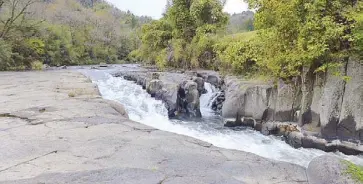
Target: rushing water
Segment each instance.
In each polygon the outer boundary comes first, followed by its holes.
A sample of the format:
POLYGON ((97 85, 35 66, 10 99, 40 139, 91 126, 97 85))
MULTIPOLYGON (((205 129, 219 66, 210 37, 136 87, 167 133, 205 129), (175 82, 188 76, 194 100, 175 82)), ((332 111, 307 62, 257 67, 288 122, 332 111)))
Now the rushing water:
POLYGON ((205 87, 208 93, 201 96, 201 110, 203 117, 201 121, 195 122, 187 121, 169 120, 167 110, 162 102, 154 99, 139 86, 132 82, 120 78, 116 78, 109 74, 110 71, 87 70, 83 72, 90 77, 98 86, 103 98, 117 101, 124 105, 129 115, 130 119, 161 130, 189 136, 201 140, 205 141, 222 148, 239 150, 253 153, 266 158, 293 163, 307 167, 308 163, 315 157, 325 154, 333 154, 363 165, 363 158, 352 156, 348 156, 338 153, 326 153, 322 151, 314 149, 294 149, 279 138, 275 136, 265 136, 251 129, 247 129, 233 130, 223 127, 223 119, 212 111, 210 102, 217 92, 212 85, 206 83, 205 87))

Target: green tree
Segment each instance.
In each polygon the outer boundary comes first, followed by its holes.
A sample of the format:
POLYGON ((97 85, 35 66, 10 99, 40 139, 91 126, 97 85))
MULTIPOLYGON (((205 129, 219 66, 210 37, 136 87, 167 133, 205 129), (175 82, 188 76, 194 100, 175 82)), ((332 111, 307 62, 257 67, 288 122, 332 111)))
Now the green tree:
POLYGON ((142 44, 138 52, 133 52, 133 57, 135 57, 135 53, 144 60, 152 64, 156 63, 163 67, 167 66, 188 68, 195 67, 209 67, 214 60, 215 54, 213 49, 214 39, 214 35, 224 30, 228 21, 228 15, 223 12, 223 6, 220 0, 173 0, 168 2, 167 12, 165 13, 163 18, 146 25, 142 28, 141 39, 142 44))
POLYGON ((356 1, 349 1, 333 0, 329 1, 323 0, 264 0, 249 0, 250 7, 258 9, 255 18, 255 27, 261 31, 259 35, 264 42, 262 51, 258 59, 259 64, 264 67, 269 67, 275 76, 286 78, 300 74, 302 67, 312 67, 316 68, 327 63, 343 60, 347 55, 348 51, 352 48, 352 40, 354 39, 351 31, 354 25, 351 14, 355 11, 356 1))

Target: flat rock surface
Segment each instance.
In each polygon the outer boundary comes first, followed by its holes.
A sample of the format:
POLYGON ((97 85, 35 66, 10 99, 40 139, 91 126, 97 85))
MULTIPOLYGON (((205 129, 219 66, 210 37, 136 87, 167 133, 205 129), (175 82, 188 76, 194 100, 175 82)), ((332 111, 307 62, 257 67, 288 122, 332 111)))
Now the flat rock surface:
POLYGON ((127 119, 119 113, 101 98, 96 87, 85 77, 77 72, 65 70, 55 71, 42 72, 10 72, 0 73, 0 183, 41 183, 45 184, 64 183, 139 183, 143 184, 220 183, 282 184, 307 183, 305 168, 293 164, 269 160, 249 153, 218 148, 210 144, 191 138, 157 130, 127 119))

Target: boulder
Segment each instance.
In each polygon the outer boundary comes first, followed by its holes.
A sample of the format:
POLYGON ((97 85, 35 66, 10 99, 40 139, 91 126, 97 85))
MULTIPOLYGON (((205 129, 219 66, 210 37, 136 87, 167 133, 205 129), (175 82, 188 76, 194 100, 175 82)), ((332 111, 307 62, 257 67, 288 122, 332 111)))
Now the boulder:
POLYGON ((240 87, 243 85, 240 82, 235 79, 230 79, 229 77, 226 81, 225 100, 223 104, 222 111, 222 115, 225 119, 226 118, 236 119, 237 115, 238 114, 243 115, 243 111, 245 88, 240 87))
POLYGON ((221 82, 220 78, 215 75, 208 75, 206 78, 206 82, 207 82, 213 85, 218 88, 220 88, 221 82))
POLYGON ((213 97, 214 100, 212 102, 212 107, 211 105, 212 111, 213 109, 216 113, 221 114, 223 106, 223 104, 225 100, 225 93, 224 91, 220 91, 222 92, 215 94, 217 95, 213 97))
POLYGON ((160 74, 158 73, 152 73, 152 79, 159 80, 160 76, 160 74))
POLYGON ((124 117, 128 119, 129 117, 126 110, 125 109, 123 105, 115 101, 109 100, 105 100, 105 102, 111 106, 114 110, 124 117))
POLYGON ((328 152, 333 152, 337 150, 336 144, 329 143, 324 139, 318 138, 314 136, 310 136, 308 135, 303 137, 302 138, 302 147, 307 148, 313 148, 321 150, 328 152))
POLYGON ((356 183, 358 184, 347 171, 348 165, 347 161, 342 160, 337 157, 333 156, 324 155, 316 158, 311 161, 308 167, 306 172, 307 174, 309 184, 352 184, 356 183))
POLYGON ((177 95, 177 106, 178 116, 182 118, 199 118, 201 117, 200 106, 199 96, 198 87, 197 83, 191 80, 187 81, 184 81, 181 85, 180 83, 177 95))
POLYGON ((262 124, 261 133, 264 135, 277 135, 278 133, 278 124, 274 122, 267 122, 262 124))
POLYGON ((261 84, 255 84, 244 81, 241 81, 237 79, 227 79, 225 96, 225 100, 222 109, 222 116, 225 118, 236 118, 238 114, 242 118, 244 117, 253 119, 257 121, 266 120, 267 116, 267 112, 269 109, 269 97, 273 86, 261 84))
POLYGON ((153 97, 159 96, 160 97, 162 92, 163 86, 163 82, 160 80, 155 79, 151 80, 151 81, 147 83, 147 92, 153 97))
POLYGON ((204 84, 205 82, 203 78, 201 77, 193 77, 192 80, 193 81, 197 84, 197 89, 199 93, 199 96, 201 96, 201 95, 206 93, 207 92, 205 88, 204 89, 204 84))
POLYGON ((336 149, 341 152, 347 155, 358 155, 363 153, 363 145, 359 144, 361 143, 356 143, 345 141, 336 141, 339 143, 336 145, 336 149))
POLYGON ((303 147, 302 140, 303 136, 304 138, 303 134, 297 131, 293 131, 291 132, 287 132, 285 136, 286 142, 287 143, 291 146, 295 148, 299 148, 303 147))
POLYGON ((268 103, 270 92, 272 87, 268 85, 264 85, 260 84, 261 85, 257 85, 251 86, 247 88, 245 93, 244 110, 242 116, 246 117, 250 117, 258 121, 265 120, 266 120, 266 112, 269 110, 268 103))
POLYGON ((238 118, 237 116, 237 119, 225 119, 225 123, 224 126, 227 127, 237 127, 241 126, 246 127, 255 128, 257 124, 257 123, 254 119, 250 118, 238 118))

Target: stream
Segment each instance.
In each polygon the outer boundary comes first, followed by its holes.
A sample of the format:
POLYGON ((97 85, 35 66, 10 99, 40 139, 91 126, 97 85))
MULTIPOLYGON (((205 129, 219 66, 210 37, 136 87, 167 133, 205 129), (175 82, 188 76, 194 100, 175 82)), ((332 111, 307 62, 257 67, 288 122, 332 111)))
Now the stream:
POLYGON ((128 113, 130 119, 160 130, 171 132, 192 137, 212 144, 217 147, 238 150, 252 153, 267 158, 296 164, 307 167, 310 161, 316 157, 326 154, 332 154, 351 161, 355 163, 363 165, 363 157, 359 156, 348 156, 341 153, 328 153, 315 149, 308 149, 302 148, 296 149, 285 143, 281 137, 273 136, 265 136, 258 132, 247 128, 232 129, 224 127, 224 123, 223 118, 217 115, 211 110, 210 103, 217 92, 211 84, 205 82, 205 87, 208 92, 200 97, 201 112, 203 117, 199 122, 191 121, 169 120, 167 110, 162 102, 154 99, 140 86, 133 82, 111 76, 111 73, 117 70, 92 70, 82 69, 81 71, 93 81, 98 87, 103 98, 116 101, 124 105, 128 113))

